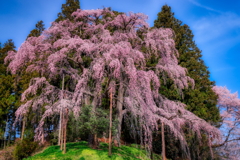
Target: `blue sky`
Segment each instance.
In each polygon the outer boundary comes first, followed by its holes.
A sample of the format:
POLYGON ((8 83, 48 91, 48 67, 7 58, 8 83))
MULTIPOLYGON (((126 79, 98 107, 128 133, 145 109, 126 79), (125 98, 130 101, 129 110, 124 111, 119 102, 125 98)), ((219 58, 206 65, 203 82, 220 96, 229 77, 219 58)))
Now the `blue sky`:
MULTIPOLYGON (((239 81, 240 77, 240 29, 240 1, 236 0, 221 0, 217 1, 201 0, 123 0, 119 1, 111 0, 80 0, 81 9, 94 9, 106 7, 110 7, 115 10, 125 12, 140 12, 150 16, 148 21, 151 27, 158 14, 157 13, 161 10, 162 5, 167 4, 171 6, 176 18, 189 25, 195 35, 194 39, 197 45, 202 51, 203 59, 208 67, 211 74, 211 80, 215 81, 218 86, 226 86, 233 92, 240 91, 240 85, 239 81)), ((65 0, 2 0, 0 6, 0 42, 4 43, 8 39, 13 39, 17 48, 23 43, 30 31, 35 28, 36 21, 43 20, 47 29, 50 26, 51 22, 55 20, 57 16, 57 13, 61 11, 61 4, 65 3, 65 0)))

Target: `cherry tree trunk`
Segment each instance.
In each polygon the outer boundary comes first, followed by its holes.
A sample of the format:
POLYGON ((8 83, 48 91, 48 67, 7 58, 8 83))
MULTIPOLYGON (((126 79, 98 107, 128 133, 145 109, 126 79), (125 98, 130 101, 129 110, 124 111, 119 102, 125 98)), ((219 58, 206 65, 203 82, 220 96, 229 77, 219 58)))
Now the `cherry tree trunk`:
MULTIPOLYGON (((62 136, 62 117, 63 113, 62 115, 63 110, 63 106, 61 105, 60 115, 59 124, 59 133, 58 140, 58 144, 59 146, 60 144, 61 148, 62 151, 62 143, 61 145, 62 139, 61 140, 62 136)), ((62 88, 62 93, 64 89, 64 76, 63 74, 62 88)), ((63 92, 62 94, 62 100, 63 98, 63 92)))
POLYGON ((118 90, 117 105, 117 115, 118 113, 117 117, 118 119, 117 134, 116 136, 117 138, 118 145, 120 148, 121 144, 120 142, 121 138, 121 130, 122 126, 123 112, 123 98, 124 90, 123 85, 121 82, 118 90))
POLYGON ((110 106, 109 121, 110 124, 109 125, 109 150, 108 155, 111 156, 112 154, 112 87, 110 90, 110 106))
POLYGON ((85 105, 90 105, 91 104, 90 100, 90 96, 86 95, 85 95, 84 99, 85 105))
POLYGON ((64 139, 63 141, 64 131, 64 114, 62 110, 61 117, 62 117, 61 120, 61 127, 60 140, 60 150, 63 150, 63 143, 64 139))
POLYGON ((26 122, 26 117, 24 115, 23 120, 22 124, 23 122, 22 126, 21 139, 22 141, 24 137, 25 128, 26 122))
POLYGON ((163 121, 161 127, 162 141, 162 160, 167 160, 166 157, 165 145, 165 141, 164 130, 164 125, 163 121))
POLYGON ((66 151, 66 145, 67 133, 67 129, 68 115, 68 109, 66 109, 66 112, 64 118, 65 116, 64 121, 64 131, 63 135, 64 133, 63 140, 64 138, 63 144, 64 144, 63 148, 63 152, 65 155, 66 151))
MULTIPOLYGON (((61 111, 60 111, 60 119, 59 119, 59 136, 58 136, 58 145, 60 145, 61 146, 61 133, 62 133, 62 108, 61 108, 61 111)), ((62 106, 61 106, 62 107, 62 106)))
POLYGON ((41 143, 44 144, 44 129, 43 131, 41 143))
MULTIPOLYGON (((91 137, 89 141, 91 146, 94 148, 97 148, 98 144, 97 137, 97 133, 94 133, 97 131, 93 131, 91 135, 89 136, 91 137)), ((94 97, 91 104, 92 106, 92 113, 95 117, 96 111, 96 106, 98 102, 98 100, 97 96, 98 98, 97 94, 99 93, 95 92, 93 94, 94 96, 92 97, 94 97)), ((85 100, 87 103, 89 99, 85 99, 85 100)))

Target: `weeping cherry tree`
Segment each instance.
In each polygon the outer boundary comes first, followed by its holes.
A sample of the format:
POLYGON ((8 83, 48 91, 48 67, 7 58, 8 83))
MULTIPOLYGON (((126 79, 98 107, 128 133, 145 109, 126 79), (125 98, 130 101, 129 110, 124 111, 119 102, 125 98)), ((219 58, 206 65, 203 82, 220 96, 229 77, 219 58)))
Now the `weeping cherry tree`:
POLYGON ((219 130, 185 109, 185 105, 179 102, 169 100, 159 93, 161 86, 160 79, 164 79, 168 78, 172 79, 176 88, 182 95, 182 89, 187 88, 190 82, 194 86, 194 81, 186 75, 186 69, 178 65, 178 52, 175 48, 173 37, 175 36, 171 29, 151 29, 146 22, 147 16, 140 13, 118 13, 107 9, 89 10, 78 10, 72 14, 74 21, 66 20, 58 22, 53 22, 52 26, 39 37, 31 37, 26 40, 17 52, 10 51, 5 61, 10 62, 8 68, 14 74, 18 74, 24 70, 30 72, 35 71, 39 72, 41 76, 32 80, 28 88, 22 96, 23 105, 16 112, 16 120, 19 121, 23 115, 27 113, 31 106, 34 111, 44 107, 45 111, 36 131, 36 141, 44 134, 44 119, 60 114, 61 106, 74 112, 77 118, 81 112, 82 105, 92 105, 94 110, 102 105, 102 97, 111 87, 111 93, 113 97, 112 104, 117 110, 116 116, 118 121, 116 140, 120 143, 123 118, 126 125, 131 126, 131 134, 138 137, 145 146, 150 150, 152 146, 152 132, 158 130, 158 124, 161 123, 169 127, 171 132, 180 142, 183 150, 188 154, 188 149, 182 128, 183 125, 186 125, 201 138, 201 133, 204 133, 212 139, 219 138, 219 130), (63 76, 68 76, 68 87, 61 91, 61 87, 58 83, 63 76), (148 67, 146 64, 149 59, 154 56, 158 61, 155 66, 148 67), (62 98, 61 94, 64 94, 64 99, 62 98))

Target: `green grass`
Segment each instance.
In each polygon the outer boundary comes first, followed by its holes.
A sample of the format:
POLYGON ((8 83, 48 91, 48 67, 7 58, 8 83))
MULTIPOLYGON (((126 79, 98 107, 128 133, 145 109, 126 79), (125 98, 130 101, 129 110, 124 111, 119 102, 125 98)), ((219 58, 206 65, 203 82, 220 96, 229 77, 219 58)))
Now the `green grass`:
MULTIPOLYGON (((151 159, 147 157, 146 152, 147 151, 143 150, 130 146, 113 147, 112 150, 112 156, 108 156, 108 145, 105 143, 101 143, 99 149, 94 149, 90 148, 87 144, 87 142, 79 142, 75 143, 68 143, 67 146, 67 150, 66 154, 62 154, 62 152, 59 147, 60 146, 51 146, 46 149, 41 153, 35 155, 23 160, 50 160, 54 159, 59 160, 149 160, 151 159)), ((158 159, 159 160, 161 159, 159 155, 154 155, 154 159, 158 159)))

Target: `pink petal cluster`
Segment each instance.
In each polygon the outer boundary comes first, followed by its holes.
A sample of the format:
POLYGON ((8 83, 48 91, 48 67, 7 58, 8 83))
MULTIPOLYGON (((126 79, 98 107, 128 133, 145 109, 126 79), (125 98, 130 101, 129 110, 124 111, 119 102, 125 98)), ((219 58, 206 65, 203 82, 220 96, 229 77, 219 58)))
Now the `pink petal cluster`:
POLYGON ((239 139, 240 133, 240 100, 238 97, 238 93, 232 93, 225 87, 215 86, 211 89, 218 95, 218 107, 220 111, 221 115, 222 121, 220 129, 222 134, 222 142, 217 144, 218 148, 217 147, 219 154, 228 159, 238 160, 240 156, 240 137, 239 139))

